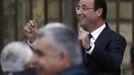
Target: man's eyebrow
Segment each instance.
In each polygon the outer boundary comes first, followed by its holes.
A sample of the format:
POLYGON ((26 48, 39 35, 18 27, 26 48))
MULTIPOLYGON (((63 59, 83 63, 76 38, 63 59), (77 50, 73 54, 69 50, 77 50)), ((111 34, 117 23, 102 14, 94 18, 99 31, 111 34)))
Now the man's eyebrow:
POLYGON ((82 5, 86 6, 86 4, 77 4, 77 6, 84 6, 82 5))
POLYGON ((82 6, 88 6, 86 4, 82 4, 82 6))
POLYGON ((34 50, 36 51, 40 51, 40 49, 35 48, 34 50))
POLYGON ((34 52, 35 53, 39 55, 43 55, 41 50, 39 49, 35 49, 34 52))
POLYGON ((35 52, 38 51, 42 51, 40 49, 36 48, 34 46, 30 48, 35 52))

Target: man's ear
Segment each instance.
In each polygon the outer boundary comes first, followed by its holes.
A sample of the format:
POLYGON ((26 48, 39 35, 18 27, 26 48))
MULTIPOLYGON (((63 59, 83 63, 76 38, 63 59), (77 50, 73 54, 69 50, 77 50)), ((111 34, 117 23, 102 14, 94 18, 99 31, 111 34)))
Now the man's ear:
POLYGON ((63 64, 67 63, 69 61, 69 57, 67 52, 68 51, 64 50, 60 53, 59 57, 60 55, 60 60, 61 62, 59 63, 63 64))
POLYGON ((103 12, 103 9, 102 8, 98 8, 96 11, 96 14, 99 16, 101 16, 103 12))

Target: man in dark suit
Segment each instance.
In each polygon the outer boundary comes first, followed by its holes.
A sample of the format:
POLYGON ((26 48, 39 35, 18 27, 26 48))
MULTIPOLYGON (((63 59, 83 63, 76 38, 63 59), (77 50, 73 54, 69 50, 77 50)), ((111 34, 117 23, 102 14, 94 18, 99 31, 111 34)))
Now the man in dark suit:
MULTIPOLYGON (((33 46, 32 44, 31 46, 32 48, 35 54, 34 53, 33 61, 31 61, 37 70, 37 74, 40 75, 88 75, 87 72, 84 67, 81 66, 82 62, 82 59, 80 47, 79 45, 77 36, 74 34, 72 30, 67 27, 63 24, 59 23, 50 23, 43 27, 38 30, 36 35, 36 39, 33 46)), ((33 27, 31 26, 26 26, 25 29, 25 30, 28 36, 30 34, 29 31, 30 28, 27 27, 33 27)), ((30 23, 26 25, 31 25, 35 23, 32 22, 28 22, 30 23)), ((30 29, 33 30, 35 29, 30 29)))
POLYGON ((79 18, 80 28, 79 32, 79 36, 78 37, 81 42, 83 55, 83 62, 84 64, 90 72, 91 75, 120 75, 120 67, 122 62, 123 56, 125 50, 126 44, 126 40, 119 34, 111 30, 106 22, 105 23, 107 12, 107 8, 105 0, 80 0, 79 4, 76 8, 76 13, 79 18))

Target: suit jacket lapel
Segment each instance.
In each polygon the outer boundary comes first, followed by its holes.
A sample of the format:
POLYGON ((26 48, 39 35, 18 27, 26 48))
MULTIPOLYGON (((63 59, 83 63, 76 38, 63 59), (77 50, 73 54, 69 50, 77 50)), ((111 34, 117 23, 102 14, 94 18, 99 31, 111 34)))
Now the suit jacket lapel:
POLYGON ((104 47, 102 45, 106 44, 109 40, 109 37, 107 36, 111 35, 108 33, 111 31, 108 25, 107 24, 106 22, 106 27, 101 33, 98 37, 95 42, 95 45, 99 46, 100 48, 104 47))

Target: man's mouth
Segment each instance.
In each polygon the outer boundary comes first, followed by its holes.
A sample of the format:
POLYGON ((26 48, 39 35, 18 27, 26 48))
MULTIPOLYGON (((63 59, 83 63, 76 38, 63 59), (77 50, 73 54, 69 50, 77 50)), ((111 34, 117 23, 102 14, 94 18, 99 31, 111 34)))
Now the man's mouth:
POLYGON ((86 19, 81 18, 79 18, 79 22, 82 22, 86 19))
POLYGON ((84 18, 79 18, 79 21, 82 21, 83 19, 84 18))
POLYGON ((79 20, 83 20, 84 18, 84 16, 79 16, 79 20))

